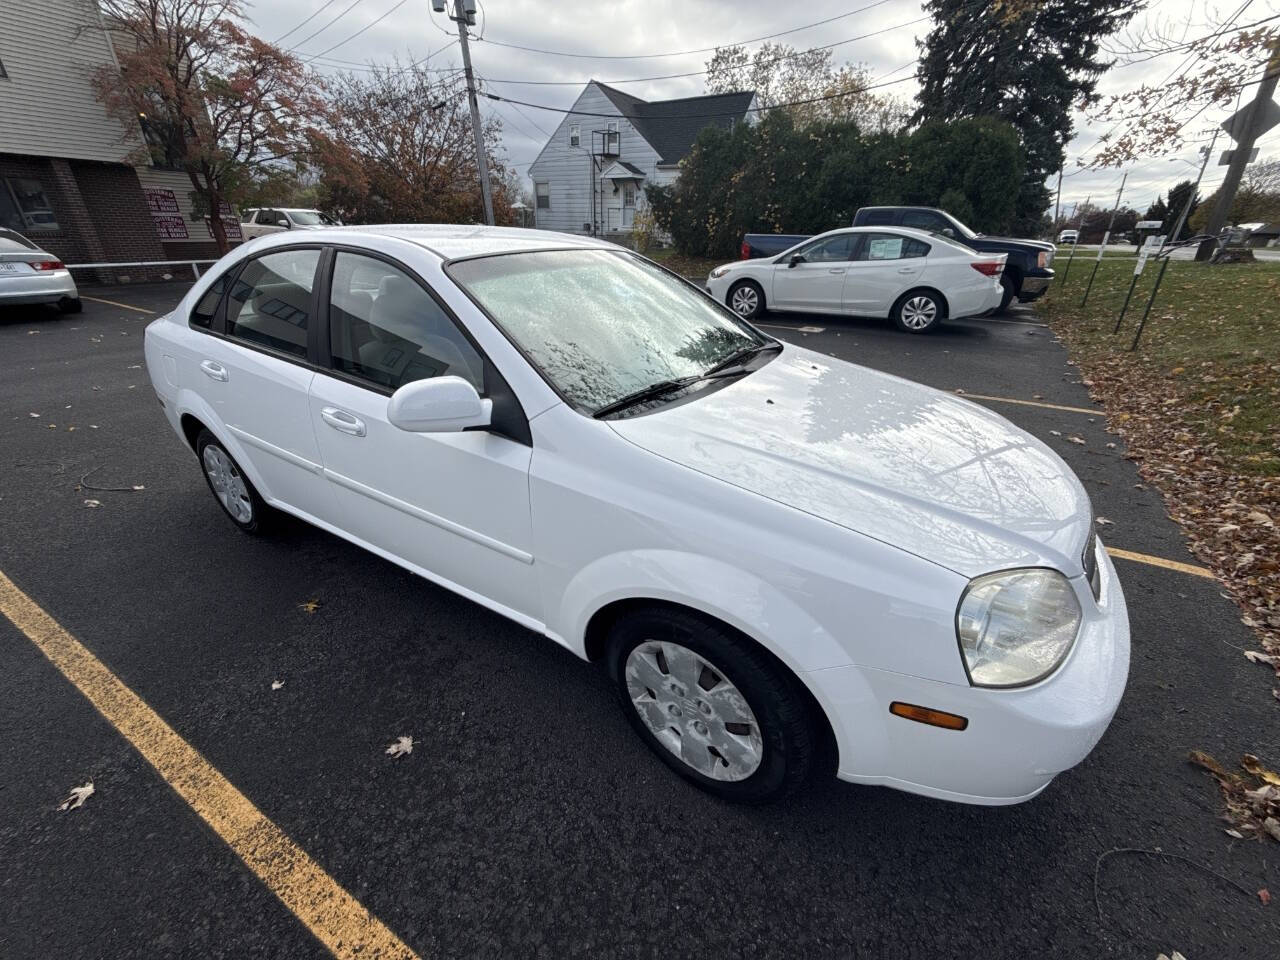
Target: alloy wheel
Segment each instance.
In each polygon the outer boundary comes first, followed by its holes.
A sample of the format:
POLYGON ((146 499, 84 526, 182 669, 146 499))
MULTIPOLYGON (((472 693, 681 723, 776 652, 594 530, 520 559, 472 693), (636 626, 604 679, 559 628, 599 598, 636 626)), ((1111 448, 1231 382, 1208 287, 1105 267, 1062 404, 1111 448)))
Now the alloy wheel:
POLYGON ((238 468, 225 452, 213 443, 209 443, 203 448, 202 463, 212 489, 215 495, 224 508, 238 523, 247 524, 253 520, 253 504, 245 481, 238 468))
POLYGON ((913 330, 922 330, 927 328, 936 320, 938 312, 937 304, 930 298, 925 296, 917 296, 911 298, 904 303, 901 309, 901 318, 903 325, 913 330))
POLYGON ((758 721, 742 693, 720 669, 696 652, 677 643, 647 640, 632 649, 625 662, 625 680, 630 701, 648 730, 668 751, 698 773, 717 781, 741 781, 755 773, 763 760, 763 741, 758 721))
POLYGON ((749 285, 743 285, 734 290, 731 297, 731 306, 734 311, 741 316, 748 317, 752 315, 757 311, 759 304, 759 295, 756 289, 749 285))

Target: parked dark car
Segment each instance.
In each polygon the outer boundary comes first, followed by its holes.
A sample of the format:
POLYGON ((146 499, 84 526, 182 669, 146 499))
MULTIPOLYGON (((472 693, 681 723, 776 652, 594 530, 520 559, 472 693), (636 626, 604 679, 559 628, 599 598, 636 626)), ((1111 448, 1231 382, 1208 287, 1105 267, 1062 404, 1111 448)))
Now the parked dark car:
POLYGON ((902 206, 863 207, 855 213, 853 226, 900 226, 926 230, 948 236, 981 253, 1007 253, 1006 265, 1001 277, 1004 295, 999 309, 1004 310, 1015 297, 1021 302, 1030 302, 1044 295, 1055 275, 1051 267, 1056 250, 1055 244, 1044 241, 985 236, 971 230, 947 212, 935 208, 902 206))
MULTIPOLYGON (((1039 298, 1047 291, 1054 276, 1051 266, 1056 250, 1055 245, 1044 241, 991 237, 976 233, 945 211, 929 207, 883 206, 860 208, 855 215, 851 226, 897 226, 919 229, 949 237, 981 253, 1002 253, 1008 256, 1001 278, 1004 294, 999 309, 1003 310, 1016 298, 1021 302, 1029 302, 1039 298)), ((747 234, 741 243, 740 260, 774 256, 809 238, 803 235, 747 234)))

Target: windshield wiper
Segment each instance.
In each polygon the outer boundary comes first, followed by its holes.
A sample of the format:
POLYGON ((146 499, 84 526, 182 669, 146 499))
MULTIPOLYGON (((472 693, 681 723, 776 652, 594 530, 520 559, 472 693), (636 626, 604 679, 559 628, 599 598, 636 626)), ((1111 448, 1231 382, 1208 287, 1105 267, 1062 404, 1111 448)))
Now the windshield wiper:
POLYGON ((597 409, 591 416, 597 419, 628 408, 648 400, 653 399, 689 386, 701 380, 702 375, 683 378, 660 381, 621 397, 597 409))
POLYGON ((703 377, 712 377, 718 374, 734 374, 741 372, 737 368, 750 359, 766 351, 772 352, 782 349, 782 343, 775 341, 769 341, 752 345, 735 351, 704 372, 703 377), (734 368, 731 372, 730 368, 734 368))

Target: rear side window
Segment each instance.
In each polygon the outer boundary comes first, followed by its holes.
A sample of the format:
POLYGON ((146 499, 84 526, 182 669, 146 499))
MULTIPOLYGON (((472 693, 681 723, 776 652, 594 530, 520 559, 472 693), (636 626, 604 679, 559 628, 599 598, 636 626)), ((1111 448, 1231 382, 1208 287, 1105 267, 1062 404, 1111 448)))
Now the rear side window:
POLYGON ((308 329, 311 318, 312 291, 320 253, 319 249, 296 249, 269 254, 252 260, 242 269, 230 293, 227 310, 227 334, 238 339, 284 352, 304 359, 307 355, 308 329))
POLYGON ((224 274, 209 287, 192 309, 189 321, 191 326, 206 329, 210 329, 219 304, 228 284, 227 274, 224 274))
POLYGON ((375 384, 393 389, 412 381, 446 375, 459 376, 469 381, 479 392, 484 393, 483 364, 480 355, 447 314, 419 283, 394 265, 373 258, 339 250, 334 264, 329 317, 332 367, 375 384))

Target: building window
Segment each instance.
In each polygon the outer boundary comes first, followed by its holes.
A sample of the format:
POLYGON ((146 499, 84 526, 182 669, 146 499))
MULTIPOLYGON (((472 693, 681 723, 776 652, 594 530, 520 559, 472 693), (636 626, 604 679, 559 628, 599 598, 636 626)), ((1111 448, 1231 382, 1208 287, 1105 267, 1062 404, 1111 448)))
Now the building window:
POLYGON ((542 210, 550 210, 549 182, 535 183, 536 208, 542 210))
POLYGON ((0 191, 0 225, 22 232, 47 231, 56 231, 61 228, 39 180, 11 176, 3 180, 0 191))
POLYGON ((569 146, 576 147, 580 145, 580 124, 571 124, 569 127, 569 146))
POLYGON ((4 66, 3 61, 0 61, 0 80, 8 77, 7 73, 4 66))

